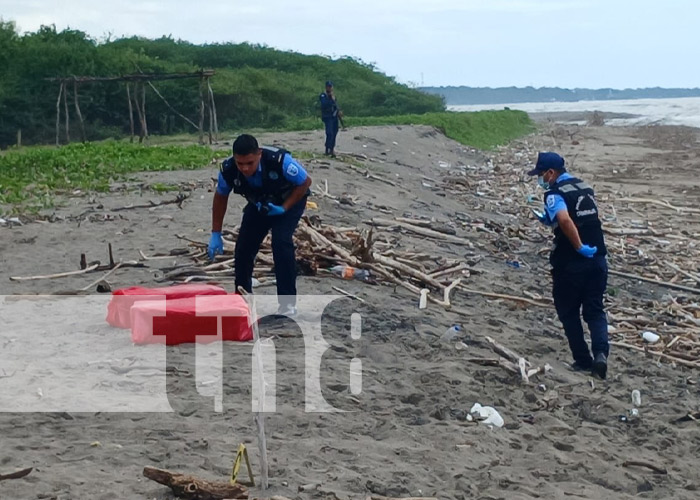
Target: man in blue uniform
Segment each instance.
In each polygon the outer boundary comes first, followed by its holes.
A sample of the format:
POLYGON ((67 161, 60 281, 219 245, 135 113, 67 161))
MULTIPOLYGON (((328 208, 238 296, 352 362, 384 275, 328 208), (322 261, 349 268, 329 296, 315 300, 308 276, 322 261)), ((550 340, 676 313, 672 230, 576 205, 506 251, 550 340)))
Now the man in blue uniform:
POLYGON ((541 222, 554 229, 554 248, 550 255, 553 280, 553 295, 556 311, 565 331, 574 360, 573 369, 589 371, 604 379, 607 373, 607 359, 609 352, 608 329, 603 302, 603 296, 607 286, 606 248, 594 192, 589 185, 566 172, 564 158, 552 152, 539 153, 535 168, 527 174, 538 177, 538 184, 547 191, 544 196, 545 212, 538 216, 541 222), (581 318, 581 311, 591 334, 591 351, 585 341, 581 318))
POLYGON ((321 93, 319 97, 321 107, 322 121, 324 121, 326 138, 325 143, 325 154, 335 157, 334 149, 339 128, 339 118, 342 117, 342 113, 338 108, 333 89, 333 81, 327 81, 325 85, 325 92, 321 93))
POLYGON ((217 189, 213 199, 212 232, 208 249, 209 257, 213 260, 215 255, 223 253, 222 226, 230 191, 244 196, 248 202, 244 209, 234 256, 236 290, 240 286, 252 293, 252 274, 257 253, 264 238, 271 230, 272 236, 272 247, 279 304, 279 315, 295 316, 296 312, 296 264, 293 234, 305 209, 311 179, 302 165, 283 149, 268 147, 260 148, 256 139, 245 133, 235 140, 232 148, 233 156, 223 162, 219 175, 217 189))

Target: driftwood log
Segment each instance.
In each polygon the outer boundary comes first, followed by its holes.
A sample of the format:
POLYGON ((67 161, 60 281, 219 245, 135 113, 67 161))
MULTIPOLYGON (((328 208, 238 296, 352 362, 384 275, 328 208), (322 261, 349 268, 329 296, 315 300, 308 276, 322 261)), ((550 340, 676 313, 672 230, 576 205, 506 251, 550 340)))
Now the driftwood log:
POLYGON ((32 472, 33 468, 26 468, 12 473, 4 474, 0 474, 0 481, 14 479, 18 479, 22 478, 26 476, 30 473, 32 472))
POLYGON ((239 484, 232 485, 227 482, 211 482, 197 478, 193 476, 176 473, 161 469, 146 466, 143 470, 143 475, 147 478, 169 487, 177 497, 188 500, 213 500, 236 499, 248 499, 248 491, 246 487, 239 484))
POLYGON ((389 497, 373 495, 365 497, 365 500, 437 500, 437 497, 403 497, 399 498, 395 497, 389 497))
POLYGON ((647 468, 658 474, 669 474, 666 468, 658 466, 649 462, 637 460, 631 460, 623 462, 622 467, 630 467, 634 466, 647 468))
POLYGON ((472 248, 473 246, 472 242, 466 239, 436 231, 397 220, 391 220, 380 218, 373 218, 370 223, 371 224, 380 227, 390 227, 394 226, 399 227, 419 235, 433 238, 435 239, 447 241, 465 246, 467 248, 472 248))

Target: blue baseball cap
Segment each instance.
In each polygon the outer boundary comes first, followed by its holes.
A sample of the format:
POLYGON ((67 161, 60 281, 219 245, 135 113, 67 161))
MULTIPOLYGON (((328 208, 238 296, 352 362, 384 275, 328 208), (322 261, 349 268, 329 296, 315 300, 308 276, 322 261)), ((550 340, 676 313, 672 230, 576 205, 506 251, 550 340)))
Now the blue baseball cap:
POLYGON ((332 87, 333 86, 333 82, 331 80, 327 80, 329 81, 326 81, 325 85, 328 86, 332 87))
POLYGON ((539 175, 551 169, 562 171, 566 171, 564 158, 558 154, 553 152, 539 152, 535 168, 527 173, 531 176, 539 175))

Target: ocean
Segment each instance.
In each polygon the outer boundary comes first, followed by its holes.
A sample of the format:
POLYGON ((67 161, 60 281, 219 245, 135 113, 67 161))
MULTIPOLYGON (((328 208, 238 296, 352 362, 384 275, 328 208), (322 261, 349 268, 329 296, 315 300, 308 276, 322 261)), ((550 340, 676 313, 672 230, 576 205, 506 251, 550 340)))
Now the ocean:
POLYGON ((605 120, 608 125, 639 125, 655 123, 669 125, 684 125, 700 128, 700 97, 690 98, 618 100, 594 101, 562 102, 520 103, 480 105, 455 105, 446 107, 452 111, 473 111, 501 109, 506 108, 522 110, 529 113, 543 113, 597 111, 615 113, 626 113, 635 116, 605 120))

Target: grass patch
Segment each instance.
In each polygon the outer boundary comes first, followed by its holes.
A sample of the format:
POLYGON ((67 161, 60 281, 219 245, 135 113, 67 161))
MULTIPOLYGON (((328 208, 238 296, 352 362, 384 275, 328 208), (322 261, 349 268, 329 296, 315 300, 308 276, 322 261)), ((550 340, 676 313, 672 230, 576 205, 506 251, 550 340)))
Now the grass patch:
POLYGON ((147 185, 147 188, 155 192, 159 193, 163 193, 180 191, 180 185, 176 184, 154 183, 147 185))
MULTIPOLYGON (((375 117, 348 117, 343 120, 348 127, 357 126, 405 125, 424 125, 433 126, 439 129, 447 136, 463 144, 482 149, 492 149, 535 131, 535 126, 526 113, 518 110, 501 110, 497 111, 461 112, 443 112, 375 117)), ((285 130, 307 130, 323 128, 323 123, 318 119, 306 119, 288 122, 285 130)))
MULTIPOLYGON (((52 206, 54 195, 76 190, 107 191, 112 182, 124 180, 129 173, 148 171, 191 170, 210 166, 212 159, 225 157, 228 151, 215 151, 205 146, 154 146, 136 145, 123 142, 109 141, 98 143, 77 143, 59 148, 51 147, 34 147, 8 152, 0 157, 0 203, 35 208, 52 206)), ((158 187, 165 191, 172 189, 164 184, 158 187)))

